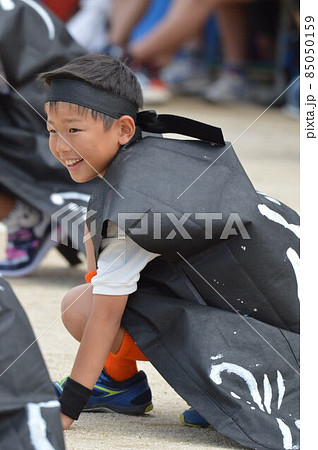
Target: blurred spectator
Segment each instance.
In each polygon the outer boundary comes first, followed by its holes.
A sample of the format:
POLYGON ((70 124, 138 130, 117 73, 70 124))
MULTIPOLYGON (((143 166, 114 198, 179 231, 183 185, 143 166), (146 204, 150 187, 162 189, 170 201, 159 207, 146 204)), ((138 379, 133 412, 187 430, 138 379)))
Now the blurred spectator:
MULTIPOLYGON (((161 67, 166 65, 180 47, 203 31, 205 25, 213 13, 217 14, 222 53, 222 64, 220 74, 217 80, 211 83, 203 92, 203 96, 208 100, 214 102, 231 102, 252 97, 247 81, 247 65, 249 53, 252 49, 263 64, 263 68, 270 60, 272 65, 276 57, 276 70, 278 70, 276 33, 280 23, 280 17, 284 11, 285 1, 273 0, 269 1, 253 0, 203 0, 199 2, 195 0, 172 0, 164 17, 147 33, 139 39, 128 43, 127 50, 134 60, 147 65, 161 67), (255 30, 248 21, 248 14, 252 14, 253 22, 257 22, 259 29, 255 30)), ((206 81, 205 73, 206 68, 202 62, 202 53, 198 52, 198 47, 193 47, 184 54, 190 57, 187 64, 183 62, 186 72, 190 77, 192 73, 203 78, 202 82, 192 88, 192 92, 196 92, 201 83, 201 90, 206 81)), ((260 96, 258 92, 255 98, 262 98, 266 102, 273 99, 276 90, 265 88, 260 96)), ((276 87, 281 93, 282 85, 276 87)), ((164 70, 165 80, 169 78, 164 70)))
MULTIPOLYGON (((164 101, 169 97, 163 85, 158 82, 158 68, 165 66, 181 46, 200 33, 213 12, 218 11, 220 21, 221 33, 224 49, 224 66, 220 81, 215 85, 210 86, 205 95, 207 99, 214 101, 231 101, 243 98, 245 93, 246 85, 244 66, 245 62, 246 36, 245 10, 244 4, 253 0, 202 0, 198 2, 194 0, 172 0, 166 13, 154 26, 151 30, 139 39, 128 43, 129 37, 135 23, 150 4, 147 0, 139 1, 133 0, 129 2, 129 10, 125 10, 126 0, 116 0, 110 28, 110 45, 108 49, 113 55, 119 54, 118 47, 126 47, 132 57, 144 91, 145 92, 145 81, 141 76, 146 74, 152 81, 151 88, 158 87, 158 99, 164 101)), ((190 72, 196 65, 192 64, 190 72)), ((147 95, 145 99, 147 103, 147 95)))
POLYGON ((132 57, 127 52, 129 42, 136 40, 141 40, 146 39, 158 22, 165 19, 168 8, 172 0, 113 0, 113 6, 109 31, 109 45, 105 48, 105 52, 111 54, 112 56, 130 60, 130 64, 137 76, 142 88, 145 104, 153 104, 164 103, 170 98, 171 94, 166 84, 161 80, 158 69, 161 65, 157 55, 150 61, 145 62, 136 58, 132 57))
MULTIPOLYGON (((167 101, 170 97, 170 91, 160 77, 160 69, 168 64, 181 46, 199 34, 213 12, 219 8, 221 31, 224 42, 225 65, 220 82, 216 86, 212 85, 206 95, 207 99, 224 101, 242 97, 245 89, 245 78, 243 69, 245 57, 245 15, 241 5, 251 0, 188 0, 114 0, 82 0, 79 4, 79 10, 68 23, 68 30, 77 41, 90 51, 99 51, 107 43, 105 51, 115 57, 125 57, 126 51, 132 58, 132 66, 137 75, 143 90, 145 103, 159 103, 167 101), (148 30, 136 39, 129 40, 138 22, 146 15, 148 19, 147 24, 148 30), (107 25, 109 21, 109 28, 107 37, 107 25)), ((206 68, 202 62, 201 54, 197 51, 198 45, 192 45, 183 58, 183 66, 190 77, 192 72, 204 74, 206 68)), ((55 12, 59 8, 55 5, 55 12)))
MULTIPOLYGON (((249 54, 257 52, 262 61, 273 60, 275 52, 275 37, 280 15, 280 6, 289 1, 295 3, 299 0, 199 0, 122 0, 81 0, 78 4, 78 10, 68 23, 68 29, 72 36, 89 51, 103 51, 126 61, 130 58, 130 63, 138 78, 143 90, 145 103, 163 103, 171 97, 169 85, 185 92, 199 94, 209 101, 222 103, 254 98, 267 102, 274 92, 269 89, 254 89, 254 94, 247 82, 247 63, 249 54), (217 19, 218 30, 214 19, 214 34, 206 44, 212 47, 221 46, 222 62, 218 78, 214 82, 210 81, 208 64, 203 51, 204 30, 214 14, 217 19), (252 12, 253 22, 248 23, 248 16, 252 12), (253 9, 247 6, 255 5, 253 9)), ((65 1, 64 8, 74 9, 74 0, 65 1)), ((46 0, 46 3, 59 3, 46 0)), ((58 4, 53 7, 57 10, 58 4)))
POLYGON ((112 6, 112 0, 81 0, 79 3, 79 9, 71 19, 67 22, 67 28, 69 32, 75 40, 90 52, 100 52, 108 43, 108 24, 112 6))
MULTIPOLYGON (((194 0, 173 0, 165 17, 143 38, 128 44, 128 50, 135 60, 150 64, 164 65, 185 42, 202 32, 207 22, 213 13, 217 14, 222 52, 222 66, 219 77, 216 81, 210 84, 203 92, 203 96, 208 100, 214 102, 230 102, 245 99, 247 92, 247 78, 246 74, 247 52, 249 47, 248 36, 249 30, 247 18, 248 14, 247 4, 255 3, 257 8, 264 7, 266 12, 266 1, 263 7, 263 2, 250 0, 205 0, 198 2, 194 0)), ((201 77, 198 84, 196 80, 191 81, 196 85, 191 89, 191 84, 187 82, 187 91, 196 92, 206 84, 206 68, 200 59, 200 52, 193 50, 187 53, 190 57, 188 63, 184 65, 189 76, 192 74, 201 77)), ((264 38, 263 43, 263 53, 273 50, 264 38)), ((165 79, 173 78, 167 69, 163 71, 165 79)), ((271 9, 273 2, 269 2, 271 9)))
MULTIPOLYGON (((65 1, 64 8, 60 8, 53 1, 47 0, 42 0, 49 8, 63 20, 68 17, 67 28, 72 37, 89 52, 99 52, 104 51, 115 57, 122 58, 125 53, 125 49, 132 33, 139 21, 145 14, 149 6, 153 3, 155 7, 152 11, 151 17, 147 24, 147 28, 151 27, 161 16, 163 11, 162 6, 169 3, 171 0, 157 0, 153 2, 150 0, 85 0, 77 1, 78 8, 74 15, 70 18, 70 12, 74 11, 74 0, 65 1)), ((152 64, 142 65, 138 62, 134 60, 133 67, 142 87, 145 103, 160 103, 164 102, 170 98, 170 92, 166 85, 159 79, 156 67, 152 64)))

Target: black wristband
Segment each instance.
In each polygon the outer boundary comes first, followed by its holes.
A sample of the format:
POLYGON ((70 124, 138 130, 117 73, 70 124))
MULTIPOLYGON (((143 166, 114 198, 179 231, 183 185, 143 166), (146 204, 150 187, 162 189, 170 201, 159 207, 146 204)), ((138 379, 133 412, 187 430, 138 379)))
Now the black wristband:
POLYGON ((61 408, 61 412, 66 415, 75 420, 77 420, 84 407, 88 400, 91 395, 91 390, 79 383, 69 377, 66 382, 62 393, 60 398, 61 408))

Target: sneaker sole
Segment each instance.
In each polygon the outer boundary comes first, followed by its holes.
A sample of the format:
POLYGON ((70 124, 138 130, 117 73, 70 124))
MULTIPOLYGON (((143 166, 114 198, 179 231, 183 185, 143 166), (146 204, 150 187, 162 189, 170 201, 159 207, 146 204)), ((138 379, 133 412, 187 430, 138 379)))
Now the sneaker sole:
POLYGON ((153 405, 152 403, 148 405, 142 405, 138 407, 135 407, 132 411, 132 407, 117 406, 101 405, 92 406, 88 408, 84 408, 82 412, 97 412, 112 413, 116 413, 130 415, 142 415, 147 413, 153 410, 153 405))

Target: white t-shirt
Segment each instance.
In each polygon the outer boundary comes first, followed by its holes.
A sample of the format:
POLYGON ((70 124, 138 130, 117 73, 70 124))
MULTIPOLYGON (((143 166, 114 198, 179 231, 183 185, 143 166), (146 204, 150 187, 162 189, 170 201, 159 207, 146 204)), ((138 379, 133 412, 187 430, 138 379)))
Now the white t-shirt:
POLYGON ((102 251, 99 256, 97 263, 97 275, 93 277, 91 281, 93 286, 93 294, 108 295, 125 295, 133 293, 137 290, 137 283, 140 277, 140 273, 149 262, 160 255, 153 253, 147 251, 134 242, 130 237, 124 234, 113 222, 109 222, 107 232, 108 237, 102 240, 102 251))

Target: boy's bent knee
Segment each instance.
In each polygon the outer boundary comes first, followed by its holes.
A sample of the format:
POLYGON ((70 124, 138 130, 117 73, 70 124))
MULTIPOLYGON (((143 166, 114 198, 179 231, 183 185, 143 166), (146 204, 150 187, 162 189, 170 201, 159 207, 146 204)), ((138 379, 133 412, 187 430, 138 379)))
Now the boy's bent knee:
POLYGON ((89 285, 87 284, 83 284, 73 288, 66 293, 61 302, 61 313, 63 314, 74 304, 82 297, 85 291, 85 290, 90 291, 91 289, 89 285))
POLYGON ((92 294, 92 284, 83 284, 75 287, 66 293, 61 303, 62 320, 65 327, 76 340, 80 341, 88 318, 90 313, 93 295, 92 294))
POLYGON ((65 294, 61 302, 61 313, 64 314, 72 303, 73 298, 75 298, 74 293, 74 288, 73 288, 65 294))

